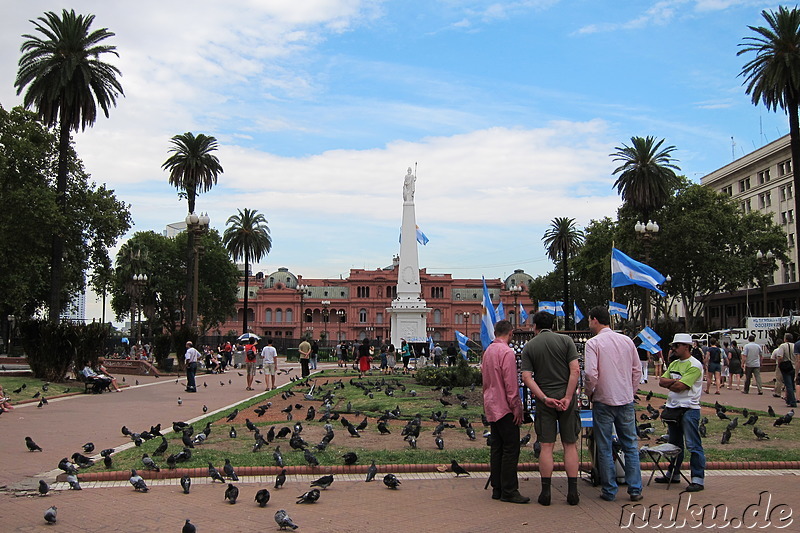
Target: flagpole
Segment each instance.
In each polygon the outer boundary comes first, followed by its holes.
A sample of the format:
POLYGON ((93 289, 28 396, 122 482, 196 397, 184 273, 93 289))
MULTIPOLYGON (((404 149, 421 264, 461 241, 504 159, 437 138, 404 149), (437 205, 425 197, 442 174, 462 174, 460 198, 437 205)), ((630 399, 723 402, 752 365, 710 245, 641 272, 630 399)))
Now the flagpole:
MULTIPOLYGON (((611 287, 612 296, 611 301, 616 302, 615 291, 615 287, 611 287)), ((612 330, 614 330, 614 315, 610 315, 610 320, 611 324, 610 325, 612 330)), ((612 249, 615 248, 615 241, 612 240, 612 249)))

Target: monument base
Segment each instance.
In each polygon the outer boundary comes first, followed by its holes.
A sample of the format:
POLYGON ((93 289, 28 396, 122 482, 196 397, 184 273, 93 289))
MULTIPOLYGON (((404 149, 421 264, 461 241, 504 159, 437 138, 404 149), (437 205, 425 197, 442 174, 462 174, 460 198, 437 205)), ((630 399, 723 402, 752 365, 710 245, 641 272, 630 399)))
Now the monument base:
POLYGON ((390 333, 391 342, 399 350, 402 338, 411 343, 427 342, 427 315, 432 309, 427 307, 425 300, 420 300, 413 302, 403 302, 397 301, 393 302, 392 307, 386 309, 387 313, 390 314, 390 322, 391 326, 390 333))

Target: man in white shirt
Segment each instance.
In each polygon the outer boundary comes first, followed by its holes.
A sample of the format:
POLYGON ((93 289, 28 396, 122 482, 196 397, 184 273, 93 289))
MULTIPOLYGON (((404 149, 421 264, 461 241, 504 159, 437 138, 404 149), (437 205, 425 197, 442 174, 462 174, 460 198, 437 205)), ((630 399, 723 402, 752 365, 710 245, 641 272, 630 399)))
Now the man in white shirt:
POLYGON ((752 378, 755 374, 756 383, 758 390, 758 395, 762 395, 762 382, 760 372, 762 353, 761 346, 755 343, 755 335, 750 335, 748 339, 749 343, 745 345, 742 351, 742 356, 744 361, 745 371, 745 377, 744 394, 749 394, 749 391, 752 378))
POLYGON ((187 381, 186 392, 197 392, 195 380, 195 377, 198 365, 201 355, 193 346, 192 341, 187 341, 186 346, 185 360, 186 364, 187 381))
POLYGON ((277 358, 277 351, 272 345, 272 339, 267 339, 267 345, 262 350, 263 366, 265 375, 266 389, 268 391, 276 388, 277 358))

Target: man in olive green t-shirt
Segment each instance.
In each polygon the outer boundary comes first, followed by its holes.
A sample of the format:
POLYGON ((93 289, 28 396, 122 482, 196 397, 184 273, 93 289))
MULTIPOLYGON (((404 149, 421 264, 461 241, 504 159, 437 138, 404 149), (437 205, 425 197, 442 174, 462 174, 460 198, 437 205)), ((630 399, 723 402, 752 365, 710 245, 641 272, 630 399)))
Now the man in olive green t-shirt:
POLYGON ((301 376, 304 378, 310 375, 309 367, 309 361, 311 350, 311 344, 307 340, 303 340, 300 344, 298 348, 299 352, 299 358, 301 366, 301 376))
POLYGON ((580 503, 577 487, 578 467, 578 455, 577 442, 580 430, 580 421, 575 394, 580 373, 577 349, 570 337, 552 332, 553 315, 539 310, 533 317, 534 332, 536 336, 523 347, 521 368, 523 382, 531 391, 537 401, 535 427, 538 439, 542 446, 539 462, 542 488, 538 501, 541 505, 550 505, 553 462, 553 453, 557 430, 559 428, 564 454, 565 467, 568 478, 568 490, 567 501, 571 506, 580 503))

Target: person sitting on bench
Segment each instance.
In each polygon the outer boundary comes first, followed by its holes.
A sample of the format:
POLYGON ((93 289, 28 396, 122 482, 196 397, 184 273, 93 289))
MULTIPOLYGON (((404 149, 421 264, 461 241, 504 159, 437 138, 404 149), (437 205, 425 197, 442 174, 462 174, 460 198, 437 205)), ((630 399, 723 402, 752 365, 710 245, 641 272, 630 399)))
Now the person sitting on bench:
POLYGON ((93 384, 93 392, 97 394, 102 393, 103 390, 114 384, 116 390, 119 390, 112 378, 103 374, 96 373, 87 362, 87 363, 81 372, 88 383, 89 382, 93 384))

